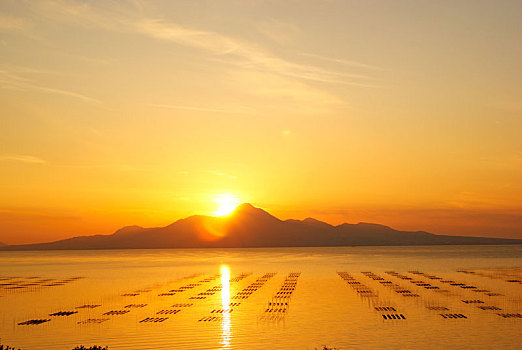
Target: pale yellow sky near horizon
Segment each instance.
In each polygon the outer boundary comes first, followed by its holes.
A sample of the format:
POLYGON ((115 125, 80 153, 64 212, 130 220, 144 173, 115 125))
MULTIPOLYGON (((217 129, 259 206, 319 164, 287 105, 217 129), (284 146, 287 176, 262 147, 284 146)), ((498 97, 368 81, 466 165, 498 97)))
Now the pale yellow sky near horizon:
POLYGON ((215 196, 229 193, 285 219, 312 217, 334 223, 367 221, 385 224, 399 229, 422 230, 438 233, 522 238, 522 1, 267 1, 146 1, 0 0, 0 241, 7 243, 41 242, 84 234, 110 233, 125 225, 162 226, 191 214, 212 214, 216 209, 215 196))

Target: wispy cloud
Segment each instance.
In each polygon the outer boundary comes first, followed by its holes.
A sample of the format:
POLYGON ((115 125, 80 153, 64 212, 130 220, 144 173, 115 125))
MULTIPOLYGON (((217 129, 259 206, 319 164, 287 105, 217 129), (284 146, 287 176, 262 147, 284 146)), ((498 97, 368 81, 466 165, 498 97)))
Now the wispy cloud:
POLYGON ((223 177, 234 180, 237 179, 237 176, 228 174, 227 173, 219 172, 213 172, 213 175, 220 177, 223 177))
POLYGON ((175 105, 163 104, 150 104, 150 106, 154 107, 170 109, 175 109, 193 111, 203 112, 218 113, 244 114, 256 114, 252 111, 243 110, 239 109, 217 108, 207 108, 192 106, 175 105))
POLYGON ((296 25, 291 23, 287 23, 272 19, 273 20, 263 21, 259 22, 256 26, 259 32, 274 41, 278 43, 285 43, 290 41, 300 33, 300 28, 296 25))
MULTIPOLYGON (((325 83, 353 85, 365 87, 380 87, 370 83, 375 78, 362 74, 353 74, 330 69, 315 65, 298 62, 294 59, 275 54, 255 43, 213 31, 187 27, 175 22, 165 20, 163 16, 150 15, 155 12, 138 1, 114 2, 105 2, 103 6, 96 6, 89 2, 80 2, 64 0, 55 0, 41 3, 35 11, 39 18, 55 21, 65 22, 71 25, 102 28, 115 31, 130 33, 137 33, 151 38, 171 42, 189 48, 200 50, 209 54, 208 58, 241 68, 266 72, 303 80, 325 83)), ((295 25, 273 21, 261 26, 260 31, 274 40, 285 40, 283 33, 291 32, 295 33, 300 30, 295 25), (267 27, 271 27, 271 31, 262 30, 267 27)), ((329 59, 339 63, 349 64, 354 67, 379 69, 381 68, 354 61, 329 59)))
MULTIPOLYGON (((80 26, 92 29, 96 28, 141 36, 174 44, 189 49, 203 53, 206 60, 222 63, 231 67, 231 71, 248 71, 273 74, 291 80, 300 80, 307 83, 315 83, 357 86, 367 88, 382 88, 382 84, 376 84, 376 78, 356 70, 354 68, 370 68, 381 71, 381 68, 354 61, 323 58, 321 62, 307 63, 305 57, 298 52, 282 54, 273 52, 257 43, 239 36, 231 36, 212 30, 184 26, 179 23, 166 19, 162 14, 158 14, 154 7, 132 1, 120 2, 105 2, 101 5, 83 1, 55 0, 44 2, 32 8, 36 16, 46 21, 66 23, 71 26, 80 26), (331 64, 325 64, 328 60, 349 65, 355 72, 345 69, 334 69, 331 64)), ((258 29, 276 42, 289 39, 283 33, 299 33, 298 27, 290 24, 276 22, 276 30, 268 30, 274 22, 267 22, 258 29)), ((48 91, 82 99, 86 101, 93 101, 93 98, 71 91, 69 95, 62 90, 48 87, 48 91)), ((246 113, 242 110, 222 110, 218 108, 205 108, 207 112, 224 113, 246 113)), ((197 106, 174 106, 170 108, 190 110, 204 110, 197 106)))
POLYGON ((31 88, 48 93, 61 95, 76 98, 87 102, 96 103, 100 103, 102 102, 98 100, 85 95, 81 94, 71 91, 59 89, 45 87, 33 85, 32 84, 31 88))
POLYGON ((306 53, 302 53, 303 56, 305 56, 319 59, 325 61, 342 64, 354 67, 363 68, 373 70, 377 70, 384 71, 388 70, 388 69, 377 66, 359 62, 358 61, 342 59, 338 58, 333 58, 315 54, 306 53))
POLYGON ((348 84, 355 83, 349 79, 368 79, 366 75, 342 73, 328 70, 320 67, 292 62, 274 55, 259 47, 212 31, 204 31, 192 29, 158 19, 148 19, 139 20, 135 25, 135 29, 142 34, 158 39, 170 41, 185 46, 206 51, 221 58, 227 57, 229 63, 245 68, 269 72, 301 79, 329 83, 348 84))
POLYGON ((24 19, 0 13, 0 31, 26 31, 28 28, 28 24, 24 19))
POLYGON ((153 168, 149 166, 136 166, 129 164, 114 164, 109 164, 56 164, 56 166, 64 168, 73 169, 95 169, 93 170, 99 169, 103 170, 104 169, 110 169, 115 171, 126 172, 148 172, 153 170, 153 168))
POLYGON ((0 155, 0 160, 5 161, 9 161, 25 163, 34 164, 45 164, 48 162, 45 160, 34 156, 28 155, 0 155))
MULTIPOLYGON (((41 91, 46 93, 60 95, 74 98, 82 100, 86 102, 95 103, 99 104, 101 101, 91 97, 72 91, 43 86, 35 82, 34 80, 16 73, 6 69, 4 70, 0 70, 0 88, 13 90, 24 91, 32 90, 41 91)), ((26 72, 37 73, 42 73, 42 71, 31 69, 27 69, 26 72)))

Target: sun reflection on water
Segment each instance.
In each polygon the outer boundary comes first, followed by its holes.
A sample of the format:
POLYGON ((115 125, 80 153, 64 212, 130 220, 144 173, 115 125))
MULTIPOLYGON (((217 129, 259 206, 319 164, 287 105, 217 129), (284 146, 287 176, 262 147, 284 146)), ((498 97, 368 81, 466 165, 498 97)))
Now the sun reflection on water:
MULTIPOLYGON (((221 284, 222 308, 225 310, 230 309, 230 268, 226 265, 221 265, 221 284)), ((224 312, 222 320, 222 339, 221 343, 222 345, 222 349, 230 349, 231 331, 231 317, 229 312, 224 312)))

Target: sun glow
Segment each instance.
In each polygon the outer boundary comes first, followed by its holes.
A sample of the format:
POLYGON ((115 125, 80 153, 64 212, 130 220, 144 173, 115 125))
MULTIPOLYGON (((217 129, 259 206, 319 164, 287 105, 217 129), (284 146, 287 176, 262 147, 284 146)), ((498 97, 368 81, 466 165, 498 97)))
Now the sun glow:
POLYGON ((216 197, 215 201, 218 205, 217 209, 214 214, 216 216, 224 216, 229 214, 234 211, 236 207, 240 204, 239 200, 236 196, 228 194, 224 194, 217 197, 216 197))

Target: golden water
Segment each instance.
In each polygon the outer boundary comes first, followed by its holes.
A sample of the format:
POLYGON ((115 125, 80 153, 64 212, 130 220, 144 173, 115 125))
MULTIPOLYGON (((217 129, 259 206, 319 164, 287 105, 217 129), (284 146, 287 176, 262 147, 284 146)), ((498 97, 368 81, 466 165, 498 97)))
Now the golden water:
POLYGON ((71 349, 77 345, 103 345, 115 349, 318 349, 324 345, 341 349, 513 349, 522 347, 522 246, 449 246, 445 247, 383 247, 224 249, 4 252, 0 253, 0 343, 24 349, 71 349), (50 320, 39 324, 19 324, 31 320, 50 320))

